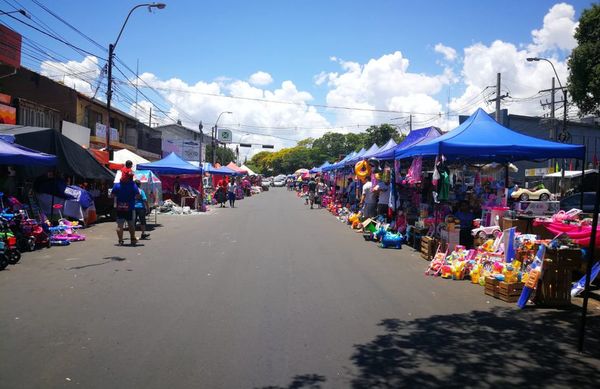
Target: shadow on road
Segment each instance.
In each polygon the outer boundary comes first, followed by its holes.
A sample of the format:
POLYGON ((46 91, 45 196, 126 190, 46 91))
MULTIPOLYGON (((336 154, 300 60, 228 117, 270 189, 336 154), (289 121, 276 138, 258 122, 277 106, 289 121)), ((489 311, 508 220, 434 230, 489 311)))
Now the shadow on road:
POLYGON ((599 317, 590 317, 585 347, 589 354, 578 354, 575 350, 579 311, 544 311, 532 309, 522 311, 506 308, 495 308, 491 312, 475 311, 466 314, 442 315, 407 321, 395 319, 384 319, 378 324, 385 332, 367 343, 355 345, 355 351, 351 358, 355 373, 351 383, 353 388, 452 387, 477 387, 526 386, 532 388, 559 387, 595 387, 600 380, 600 368, 599 351, 598 331, 600 327, 599 317))
POLYGON ((303 388, 310 389, 319 389, 323 386, 320 385, 326 381, 324 376, 316 374, 305 374, 295 376, 290 383, 286 386, 268 386, 254 389, 299 389, 303 388))
POLYGON ((90 267, 92 267, 104 265, 109 263, 112 261, 123 261, 127 259, 125 257, 115 256, 111 256, 109 257, 105 257, 101 259, 107 260, 102 262, 84 265, 71 267, 70 267, 65 270, 78 270, 90 267))

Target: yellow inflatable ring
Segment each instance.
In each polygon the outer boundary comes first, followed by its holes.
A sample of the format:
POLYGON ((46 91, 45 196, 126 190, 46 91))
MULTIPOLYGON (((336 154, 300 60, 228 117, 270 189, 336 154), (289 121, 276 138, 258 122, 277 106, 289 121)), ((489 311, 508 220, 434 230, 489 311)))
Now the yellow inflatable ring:
POLYGON ((363 160, 358 162, 357 162, 355 166, 355 173, 359 180, 364 181, 371 175, 371 167, 367 161, 363 160))

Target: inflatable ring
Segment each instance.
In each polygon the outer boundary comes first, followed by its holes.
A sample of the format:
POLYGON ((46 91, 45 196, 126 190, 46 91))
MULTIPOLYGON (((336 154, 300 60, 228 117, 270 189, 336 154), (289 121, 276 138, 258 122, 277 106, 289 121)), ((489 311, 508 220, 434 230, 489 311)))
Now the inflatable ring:
POLYGON ((371 175, 371 167, 367 161, 363 160, 358 162, 357 162, 355 166, 355 173, 359 180, 363 182, 371 175))

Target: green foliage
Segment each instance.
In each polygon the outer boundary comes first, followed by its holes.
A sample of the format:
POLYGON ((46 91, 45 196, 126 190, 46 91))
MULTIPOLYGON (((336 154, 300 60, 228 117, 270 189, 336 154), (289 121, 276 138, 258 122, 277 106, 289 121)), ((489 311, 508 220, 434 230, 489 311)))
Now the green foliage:
POLYGON ((391 139, 393 139, 398 143, 402 138, 396 129, 396 128, 391 125, 387 124, 383 124, 379 126, 371 126, 366 130, 365 143, 364 147, 367 148, 373 144, 377 144, 378 146, 382 146, 386 143, 391 139))
MULTIPOLYGON (((214 161, 224 166, 233 161, 235 162, 236 158, 234 151, 229 148, 217 147, 215 154, 216 160, 214 161)), ((212 159, 212 145, 206 145, 206 160, 211 161, 212 159)))
POLYGON ((588 9, 584 10, 579 21, 579 25, 576 30, 575 35, 578 45, 572 52, 568 63, 570 71, 568 82, 568 90, 574 103, 577 105, 582 115, 591 114, 598 116, 600 113, 600 4, 594 4, 588 9))
POLYGON ((397 142, 402 140, 401 136, 392 125, 383 124, 383 125, 370 127, 366 133, 351 133, 345 134, 329 132, 317 139, 309 138, 299 141, 295 147, 287 148, 274 152, 262 151, 254 155, 248 163, 249 167, 261 174, 268 176, 282 174, 289 174, 300 168, 311 168, 315 166, 319 166, 326 161, 333 162, 338 160, 353 151, 357 151, 362 148, 367 148, 376 142, 380 147, 393 137, 397 142))

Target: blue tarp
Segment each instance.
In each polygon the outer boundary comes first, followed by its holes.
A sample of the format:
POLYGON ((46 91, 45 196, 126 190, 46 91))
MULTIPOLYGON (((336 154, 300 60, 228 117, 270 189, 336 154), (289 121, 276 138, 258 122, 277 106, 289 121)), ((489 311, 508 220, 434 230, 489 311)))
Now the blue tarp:
POLYGON ((484 161, 507 162, 525 160, 535 160, 551 158, 570 158, 583 159, 585 155, 585 146, 558 143, 525 135, 502 126, 493 119, 482 109, 478 109, 472 116, 455 129, 430 141, 419 144, 404 150, 395 152, 395 158, 399 159, 417 156, 430 156, 443 155, 450 160, 465 159, 484 161))
POLYGON ((428 128, 417 129, 410 132, 402 142, 390 148, 383 147, 372 157, 382 160, 387 160, 394 159, 395 153, 402 151, 421 143, 426 142, 440 136, 439 128, 433 127, 426 127, 428 128))
POLYGON ((160 160, 151 163, 139 164, 137 165, 137 169, 146 170, 150 170, 159 175, 162 174, 168 175, 187 174, 202 174, 202 168, 193 165, 183 160, 174 153, 172 153, 160 160))
MULTIPOLYGON (((0 139, 0 164, 5 165, 18 165, 41 166, 54 166, 57 162, 56 156, 36 151, 25 147, 18 144, 6 142, 4 139, 0 139)), ((10 135, 6 138, 12 137, 14 142, 14 136, 10 135)))

